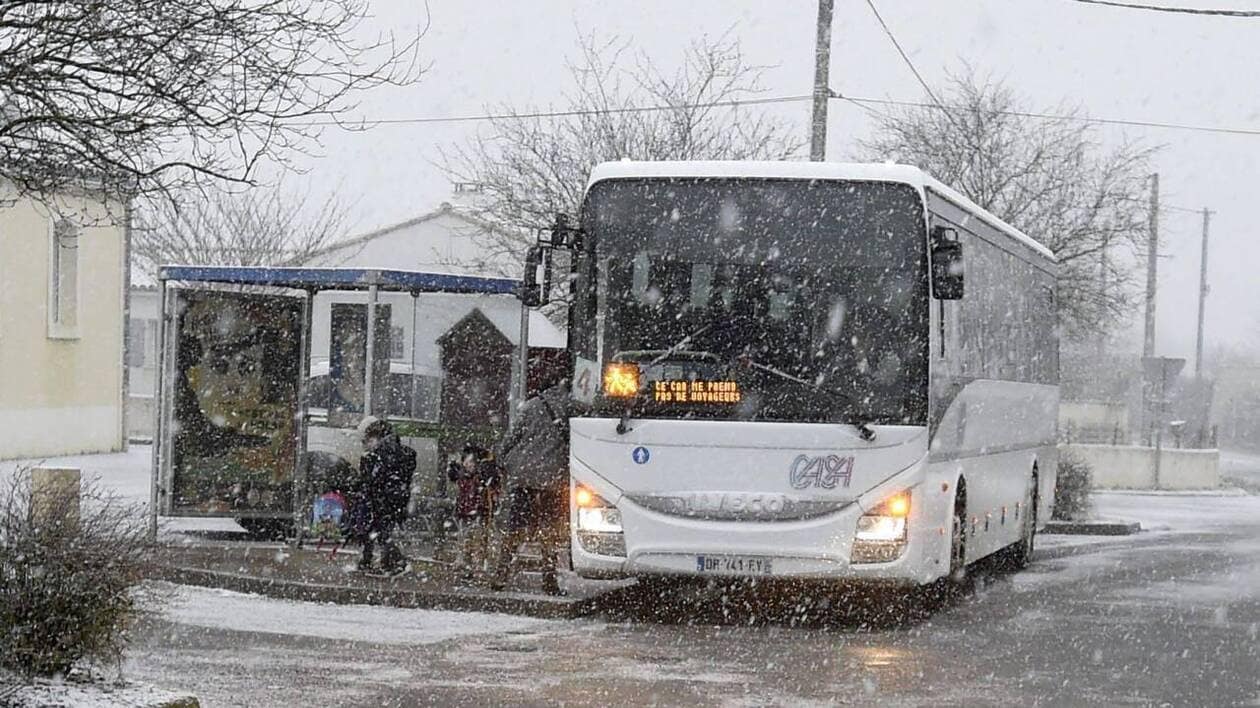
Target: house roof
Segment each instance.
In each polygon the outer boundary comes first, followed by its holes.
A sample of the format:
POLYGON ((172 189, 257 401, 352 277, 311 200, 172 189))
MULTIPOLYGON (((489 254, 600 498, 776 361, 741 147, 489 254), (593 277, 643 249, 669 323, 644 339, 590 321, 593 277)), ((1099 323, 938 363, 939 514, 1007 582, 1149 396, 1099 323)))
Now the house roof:
POLYGON ((400 222, 381 227, 360 235, 337 241, 326 246, 313 253, 311 257, 316 258, 351 247, 363 244, 398 231, 431 221, 444 216, 451 216, 462 220, 485 231, 496 232, 501 231, 495 225, 447 202, 443 202, 436 209, 400 222))

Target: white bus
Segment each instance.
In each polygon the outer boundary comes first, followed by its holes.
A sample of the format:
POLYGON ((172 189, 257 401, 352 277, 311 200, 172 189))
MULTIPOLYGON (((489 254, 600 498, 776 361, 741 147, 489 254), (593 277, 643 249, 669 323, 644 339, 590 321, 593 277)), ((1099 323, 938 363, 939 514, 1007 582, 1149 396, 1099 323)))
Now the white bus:
POLYGON ((574 367, 570 462, 572 563, 585 577, 730 576, 858 580, 914 585, 963 575, 969 563, 1000 552, 1018 567, 1027 563, 1038 527, 1049 517, 1056 474, 1057 350, 1054 256, 1049 250, 917 169, 905 166, 824 163, 622 162, 599 165, 591 175, 578 226, 572 230, 573 276, 569 345, 574 367))

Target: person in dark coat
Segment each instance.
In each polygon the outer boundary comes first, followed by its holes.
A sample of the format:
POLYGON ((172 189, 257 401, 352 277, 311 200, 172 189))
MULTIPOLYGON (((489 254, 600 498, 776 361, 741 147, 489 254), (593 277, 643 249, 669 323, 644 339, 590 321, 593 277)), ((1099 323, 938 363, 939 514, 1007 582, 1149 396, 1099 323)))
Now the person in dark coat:
POLYGON ((508 500, 508 520, 493 586, 501 589, 512 576, 519 546, 534 536, 539 541, 543 560, 543 590, 550 594, 561 594, 557 579, 557 548, 567 532, 569 475, 569 386, 566 380, 533 396, 520 407, 517 424, 500 444, 498 458, 507 474, 508 500))
POLYGON ((393 537, 395 530, 406 518, 413 475, 416 468, 416 454, 413 449, 403 444, 388 422, 369 417, 358 427, 363 436, 364 453, 360 462, 360 470, 352 497, 351 517, 355 532, 363 544, 363 551, 358 565, 359 571, 372 571, 375 546, 379 544, 382 550, 381 569, 392 574, 405 570, 405 560, 393 537))

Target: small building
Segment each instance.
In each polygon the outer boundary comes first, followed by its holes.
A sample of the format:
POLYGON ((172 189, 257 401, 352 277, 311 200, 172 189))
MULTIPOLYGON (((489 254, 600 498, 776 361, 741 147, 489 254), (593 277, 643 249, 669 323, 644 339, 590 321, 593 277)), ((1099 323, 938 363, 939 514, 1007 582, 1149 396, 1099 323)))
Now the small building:
MULTIPOLYGON (((524 264, 500 247, 511 240, 458 204, 444 203, 436 209, 405 221, 329 245, 305 266, 398 269, 494 277, 519 277, 524 264)), ((390 325, 388 343, 391 377, 410 379, 401 396, 390 392, 390 399, 401 399, 392 407, 422 419, 436 421, 441 412, 442 364, 438 338, 476 309, 514 347, 519 339, 520 302, 507 296, 478 296, 431 293, 415 298, 405 293, 381 293, 380 306, 388 309, 390 325)), ((153 287, 138 285, 132 289, 129 360, 132 385, 129 406, 132 412, 131 435, 141 439, 152 435, 152 396, 155 389, 158 294, 153 287)), ((312 377, 327 376, 330 363, 332 309, 334 304, 367 304, 366 293, 329 291, 317 296, 312 315, 312 377)), ((530 312, 531 359, 550 362, 556 357, 542 352, 563 353, 565 334, 538 311, 530 312)), ((465 186, 455 196, 466 200, 477 196, 465 186)))
POLYGON ((128 234, 123 222, 123 205, 88 196, 61 196, 46 201, 11 193, 0 197, 0 342, 0 459, 44 457, 122 450, 125 445, 125 409, 124 326, 127 303, 128 234))

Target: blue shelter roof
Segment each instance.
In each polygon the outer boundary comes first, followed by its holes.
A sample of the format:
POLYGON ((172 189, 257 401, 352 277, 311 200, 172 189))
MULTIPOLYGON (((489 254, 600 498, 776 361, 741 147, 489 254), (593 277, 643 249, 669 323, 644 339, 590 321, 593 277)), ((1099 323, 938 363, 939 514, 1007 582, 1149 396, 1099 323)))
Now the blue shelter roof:
POLYGON ((356 268, 258 267, 236 266, 165 266, 160 269, 159 280, 278 287, 308 290, 366 290, 373 285, 384 291, 429 293, 434 292, 476 294, 514 294, 517 290, 519 282, 509 279, 410 271, 356 268))

